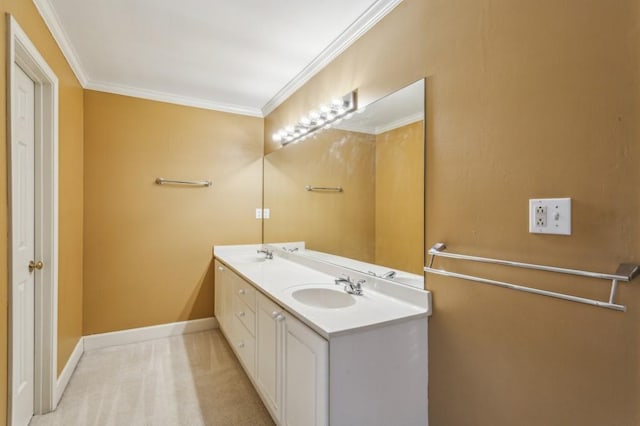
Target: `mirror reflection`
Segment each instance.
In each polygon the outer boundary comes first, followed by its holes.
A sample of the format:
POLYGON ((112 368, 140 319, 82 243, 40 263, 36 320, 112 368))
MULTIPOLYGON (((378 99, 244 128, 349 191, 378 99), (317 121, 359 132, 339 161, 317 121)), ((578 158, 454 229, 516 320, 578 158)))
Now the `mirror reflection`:
POLYGON ((266 156, 264 162, 264 208, 270 209, 270 218, 264 221, 264 243, 275 243, 301 241, 305 243, 306 253, 337 263, 343 260, 355 260, 360 262, 349 262, 349 267, 381 275, 387 270, 397 271, 396 280, 402 282, 404 272, 420 275, 406 280, 420 280, 418 287, 422 287, 422 269, 424 265, 424 161, 425 157, 424 106, 424 80, 420 80, 359 110, 351 117, 321 131, 301 142, 293 143, 266 156))

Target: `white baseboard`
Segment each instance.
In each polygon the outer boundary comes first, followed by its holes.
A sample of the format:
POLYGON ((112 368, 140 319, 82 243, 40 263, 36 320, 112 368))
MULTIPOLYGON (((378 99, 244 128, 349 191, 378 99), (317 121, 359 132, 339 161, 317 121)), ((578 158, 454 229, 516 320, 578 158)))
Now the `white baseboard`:
POLYGON ((177 322, 159 325, 98 334, 84 336, 84 350, 89 351, 114 346, 133 343, 202 331, 213 329, 218 327, 218 321, 213 317, 208 318, 177 322))
POLYGON ((60 400, 70 380, 72 375, 76 368, 84 352, 84 337, 80 337, 80 338, 66 364, 58 378, 55 386, 54 395, 54 405, 53 409, 57 408, 60 400))

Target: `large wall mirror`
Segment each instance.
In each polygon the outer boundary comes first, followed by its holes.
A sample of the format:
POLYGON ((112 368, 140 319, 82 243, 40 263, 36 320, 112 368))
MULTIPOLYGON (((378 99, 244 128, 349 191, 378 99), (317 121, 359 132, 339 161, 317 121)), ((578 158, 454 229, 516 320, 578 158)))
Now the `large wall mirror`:
MULTIPOLYGON (((270 209, 270 218, 264 221, 264 243, 276 243, 304 241, 307 254, 322 256, 327 260, 337 262, 341 257, 363 262, 360 268, 371 269, 368 264, 375 264, 388 269, 418 275, 413 280, 422 280, 424 263, 425 124, 425 80, 420 80, 356 111, 351 117, 321 131, 301 142, 293 143, 267 155, 264 160, 264 207, 270 209)), ((350 262, 352 267, 359 262, 350 262)))

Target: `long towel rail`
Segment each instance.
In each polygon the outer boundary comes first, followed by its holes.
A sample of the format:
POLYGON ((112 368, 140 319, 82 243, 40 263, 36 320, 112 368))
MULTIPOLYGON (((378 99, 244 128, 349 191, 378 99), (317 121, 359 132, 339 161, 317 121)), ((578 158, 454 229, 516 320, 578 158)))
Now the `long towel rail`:
POLYGON ((530 293, 542 295, 621 311, 626 311, 626 306, 614 303, 619 282, 629 282, 640 274, 640 266, 636 264, 626 263, 621 264, 615 274, 598 273, 587 271, 563 268, 519 262, 474 256, 445 252, 446 247, 445 243, 437 243, 427 252, 431 257, 429 263, 423 270, 428 273, 464 279, 530 293), (495 280, 489 279, 433 268, 434 257, 441 257, 493 264, 567 274, 599 279, 612 280, 609 301, 602 301, 538 289, 495 280))
POLYGON ((198 186, 209 187, 212 185, 212 181, 207 180, 201 181, 185 180, 167 179, 160 177, 155 178, 155 183, 159 185, 168 184, 176 184, 183 185, 198 186))
POLYGON ((304 187, 306 191, 314 191, 335 192, 343 192, 343 188, 339 186, 337 187, 321 187, 308 185, 304 187))

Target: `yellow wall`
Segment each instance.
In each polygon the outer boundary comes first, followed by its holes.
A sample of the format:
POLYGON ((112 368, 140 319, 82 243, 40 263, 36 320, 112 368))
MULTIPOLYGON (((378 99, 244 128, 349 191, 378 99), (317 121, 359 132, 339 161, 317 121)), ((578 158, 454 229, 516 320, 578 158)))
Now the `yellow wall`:
POLYGON ((258 243, 261 239, 261 222, 255 219, 255 209, 261 205, 263 119, 204 110, 85 90, 85 206, 84 335, 213 316, 213 274, 211 249, 214 244, 258 243), (154 185, 157 176, 180 179, 211 179, 214 185, 210 188, 154 185))
POLYGON ((422 275, 424 264, 423 248, 424 244, 424 141, 423 122, 420 121, 376 135, 375 210, 375 263, 422 275))
POLYGON ((357 259, 373 263, 375 251, 375 136, 367 134, 331 129, 319 133, 311 139, 288 146, 264 158, 264 198, 265 208, 270 208, 270 219, 264 221, 264 242, 305 241, 307 248, 357 259), (332 187, 341 186, 345 192, 309 192, 304 189, 305 185, 332 187))
MULTIPOLYGON (((58 373, 62 370, 82 333, 82 271, 83 191, 82 187, 83 173, 83 100, 82 89, 31 1, 21 0, 1 0, 0 11, 12 14, 58 77, 59 81, 59 278, 58 301, 58 373)), ((0 244, 0 306, 5 315, 0 315, 0 418, 5 418, 7 411, 7 302, 8 291, 7 276, 7 243, 0 244)), ((0 136, 2 143, 0 150, 0 199, 7 200, 6 123, 2 120, 0 126, 0 136)), ((0 25, 0 57, 6 58, 6 22, 3 15, 0 25)), ((0 234, 7 235, 7 205, 0 209, 0 234)), ((0 85, 0 115, 6 116, 6 87, 4 83, 0 85)), ((6 81, 6 66, 1 66, 0 71, 0 81, 6 81)))
MULTIPOLYGON (((427 109, 426 244, 445 241, 452 251, 561 266, 613 272, 620 261, 640 261, 640 202, 638 157, 640 153, 640 4, 637 0, 583 1, 404 0, 396 9, 265 119, 265 151, 275 148, 269 136, 324 100, 356 88, 362 105, 422 77, 427 77, 427 109), (573 198, 573 236, 530 235, 527 228, 527 206, 529 197, 565 197, 573 198)), ((640 425, 640 283, 623 285, 617 300, 628 305, 626 314, 439 276, 428 276, 427 286, 434 293, 434 313, 430 321, 430 424, 434 426, 464 425, 640 425)), ((516 271, 507 275, 496 268, 472 268, 460 262, 435 264, 464 272, 478 272, 544 288, 607 299, 608 284, 586 280, 569 281, 553 275, 516 271)))

